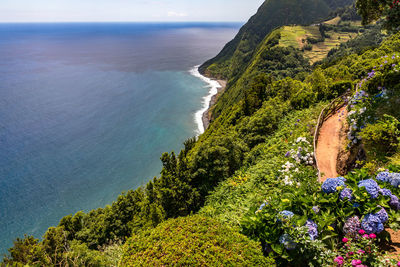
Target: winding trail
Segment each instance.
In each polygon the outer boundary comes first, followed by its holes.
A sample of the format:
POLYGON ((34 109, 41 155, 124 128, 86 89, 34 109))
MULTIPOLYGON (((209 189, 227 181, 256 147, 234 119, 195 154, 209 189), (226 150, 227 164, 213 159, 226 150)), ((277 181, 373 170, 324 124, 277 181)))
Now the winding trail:
POLYGON ((340 148, 340 133, 343 126, 343 122, 347 115, 347 110, 345 106, 338 111, 327 119, 322 125, 320 129, 318 140, 317 142, 316 157, 318 161, 318 165, 321 175, 321 182, 325 181, 328 178, 334 178, 338 176, 337 169, 337 160, 340 148))

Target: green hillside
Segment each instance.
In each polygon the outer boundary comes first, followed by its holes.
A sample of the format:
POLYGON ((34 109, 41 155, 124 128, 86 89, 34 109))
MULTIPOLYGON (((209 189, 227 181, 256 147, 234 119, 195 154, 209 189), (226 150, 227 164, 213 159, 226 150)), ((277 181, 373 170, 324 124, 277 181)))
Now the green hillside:
POLYGON ((285 25, 296 24, 306 25, 326 18, 330 12, 336 10, 336 8, 345 6, 353 3, 353 0, 344 0, 340 1, 328 0, 266 0, 255 15, 242 27, 236 37, 224 47, 222 51, 214 58, 206 62, 200 67, 200 71, 214 77, 229 79, 241 72, 245 68, 246 64, 250 61, 255 50, 259 44, 272 29, 285 25))
MULTIPOLYGON (((203 135, 185 141, 183 150, 178 153, 164 153, 161 157, 163 167, 160 177, 155 178, 143 187, 121 194, 112 205, 85 213, 65 216, 56 227, 50 227, 41 240, 28 236, 16 239, 3 263, 13 266, 297 266, 354 266, 358 261, 367 266, 396 266, 395 255, 385 255, 399 241, 389 234, 400 229, 400 115, 398 107, 400 100, 400 33, 385 36, 382 32, 379 23, 373 27, 362 28, 355 22, 341 24, 341 19, 326 17, 326 26, 285 25, 265 34, 255 48, 248 50, 250 58, 241 68, 237 75, 231 77, 228 89, 218 100, 215 110, 218 114, 203 135), (320 121, 321 115, 329 112, 337 117, 336 124, 341 125, 340 146, 343 179, 334 177, 321 185, 319 181, 314 145, 315 130, 329 118, 320 121), (323 61, 312 66, 314 46, 326 45, 323 61), (349 35, 355 28, 358 35, 349 41, 339 39, 335 34, 349 35), (340 113, 329 105, 332 101, 344 105, 340 113), (306 44, 312 46, 311 50, 304 49, 306 44)), ((343 3, 338 1, 324 5, 328 10, 343 3)), ((260 12, 273 1, 266 1, 260 12)))

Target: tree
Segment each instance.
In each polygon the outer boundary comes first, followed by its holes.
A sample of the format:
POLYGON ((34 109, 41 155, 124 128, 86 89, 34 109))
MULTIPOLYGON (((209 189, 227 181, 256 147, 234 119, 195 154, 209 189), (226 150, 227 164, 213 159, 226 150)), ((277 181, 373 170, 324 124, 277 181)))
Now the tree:
POLYGON ((383 16, 387 17, 386 18, 385 28, 391 31, 395 32, 400 29, 400 0, 356 0, 356 6, 360 15, 362 16, 362 22, 364 25, 372 22, 379 19, 383 16))

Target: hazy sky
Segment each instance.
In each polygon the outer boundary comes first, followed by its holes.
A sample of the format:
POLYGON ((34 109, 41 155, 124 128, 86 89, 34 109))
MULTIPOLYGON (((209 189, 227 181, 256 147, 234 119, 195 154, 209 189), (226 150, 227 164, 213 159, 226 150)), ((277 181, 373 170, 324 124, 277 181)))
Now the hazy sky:
POLYGON ((247 21, 250 16, 253 15, 264 0, 0 0, 0 22, 27 22, 76 21, 247 21))

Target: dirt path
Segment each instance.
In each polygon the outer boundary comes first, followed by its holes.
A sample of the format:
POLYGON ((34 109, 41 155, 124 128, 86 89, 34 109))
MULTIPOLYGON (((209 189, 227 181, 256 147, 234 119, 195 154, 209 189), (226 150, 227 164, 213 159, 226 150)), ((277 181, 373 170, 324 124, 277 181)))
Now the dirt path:
POLYGON ((318 162, 319 169, 321 173, 321 182, 325 181, 328 178, 334 178, 338 176, 337 169, 337 161, 338 155, 340 148, 340 132, 343 126, 343 122, 347 115, 347 111, 346 107, 344 107, 327 119, 323 124, 320 130, 316 151, 316 155, 318 162))

